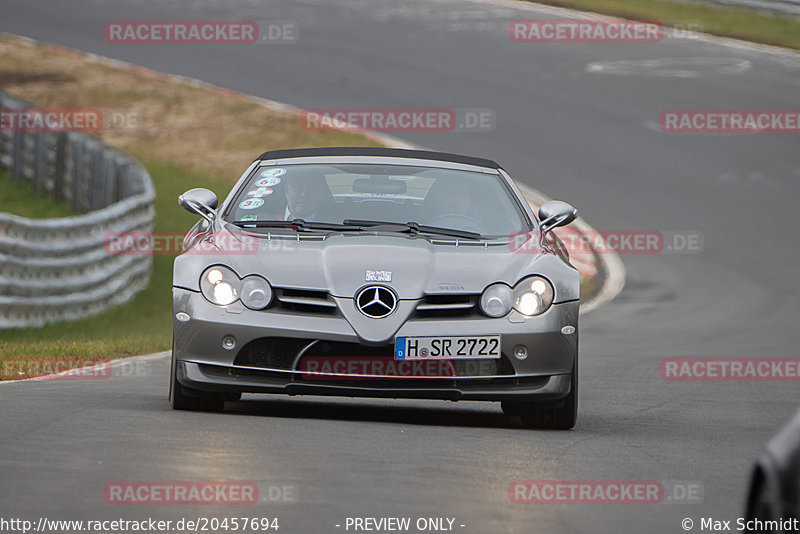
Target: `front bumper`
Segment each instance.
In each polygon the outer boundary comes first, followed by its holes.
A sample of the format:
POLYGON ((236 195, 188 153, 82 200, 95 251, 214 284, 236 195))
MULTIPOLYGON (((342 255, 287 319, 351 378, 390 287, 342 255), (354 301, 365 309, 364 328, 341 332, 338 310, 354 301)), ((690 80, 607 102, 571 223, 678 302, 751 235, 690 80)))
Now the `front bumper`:
POLYGON ((281 310, 252 311, 241 306, 220 307, 210 304, 199 293, 174 287, 174 313, 183 312, 191 318, 187 321, 174 320, 174 345, 173 354, 177 380, 187 388, 206 391, 268 393, 296 395, 322 395, 461 400, 522 400, 534 397, 539 400, 555 400, 566 396, 572 389, 571 374, 577 358, 578 301, 556 304, 539 317, 527 318, 513 312, 508 317, 493 319, 480 316, 408 319, 395 336, 456 336, 501 335, 503 355, 502 372, 460 373, 456 376, 438 377, 365 375, 310 376, 295 365, 276 367, 243 363, 239 352, 250 343, 267 338, 290 338, 319 340, 344 346, 352 344, 369 352, 371 345, 362 343, 350 324, 339 314, 322 315, 291 313, 281 310), (520 361, 510 353, 517 344, 528 348, 528 357, 520 361), (231 350, 223 349, 222 340, 229 335, 236 339, 236 347, 231 350), (563 334, 561 328, 572 325, 577 330, 572 334, 563 334))
POLYGON ((277 394, 422 399, 502 401, 526 400, 533 396, 538 400, 555 400, 565 397, 572 389, 570 374, 522 378, 487 379, 485 384, 476 383, 478 379, 427 380, 422 384, 420 380, 398 379, 392 384, 387 381, 381 381, 381 385, 366 385, 342 384, 331 382, 296 382, 290 377, 282 377, 268 371, 239 370, 230 367, 177 361, 177 378, 182 385, 198 390, 218 392, 243 392, 277 394))

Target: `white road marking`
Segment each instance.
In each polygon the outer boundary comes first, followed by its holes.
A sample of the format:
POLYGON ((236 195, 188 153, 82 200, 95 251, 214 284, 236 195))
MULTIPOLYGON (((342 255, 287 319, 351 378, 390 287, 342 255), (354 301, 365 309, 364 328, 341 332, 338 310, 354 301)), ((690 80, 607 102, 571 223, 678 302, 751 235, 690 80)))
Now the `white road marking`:
POLYGON ((752 62, 748 60, 739 58, 691 57, 689 58, 668 58, 641 60, 623 60, 599 61, 591 63, 586 66, 586 71, 590 73, 598 73, 616 75, 634 75, 683 78, 692 78, 708 74, 738 74, 748 71, 752 66, 752 62))

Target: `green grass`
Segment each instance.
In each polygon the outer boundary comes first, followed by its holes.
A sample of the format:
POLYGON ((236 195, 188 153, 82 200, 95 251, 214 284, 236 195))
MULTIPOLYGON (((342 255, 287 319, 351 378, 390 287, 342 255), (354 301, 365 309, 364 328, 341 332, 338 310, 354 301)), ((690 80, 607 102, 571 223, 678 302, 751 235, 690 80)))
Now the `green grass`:
POLYGON ((539 3, 583 10, 626 18, 645 20, 657 20, 668 26, 682 27, 699 25, 705 33, 796 49, 800 49, 800 20, 788 16, 774 15, 743 7, 726 6, 664 0, 535 0, 539 3))
MULTIPOLYGON (((67 323, 57 323, 38 328, 6 330, 0 332, 0 360, 27 357, 35 357, 66 359, 105 358, 109 359, 170 349, 172 328, 171 311, 172 268, 174 255, 154 255, 154 267, 150 285, 127 303, 92 317, 67 323)), ((198 218, 178 207, 177 196, 191 187, 207 187, 222 196, 227 193, 229 186, 202 176, 188 175, 177 168, 161 162, 143 161, 157 190, 155 231, 160 232, 186 232, 198 218)), ((30 193, 26 200, 30 203, 30 193)))
POLYGON ((66 217, 73 214, 68 204, 61 202, 56 202, 49 198, 35 193, 27 180, 13 180, 6 170, 0 168, 0 211, 28 218, 49 218, 66 217))
POLYGON ((597 277, 593 278, 589 278, 581 277, 580 282, 580 297, 582 301, 583 301, 596 293, 599 289, 599 281, 597 277))

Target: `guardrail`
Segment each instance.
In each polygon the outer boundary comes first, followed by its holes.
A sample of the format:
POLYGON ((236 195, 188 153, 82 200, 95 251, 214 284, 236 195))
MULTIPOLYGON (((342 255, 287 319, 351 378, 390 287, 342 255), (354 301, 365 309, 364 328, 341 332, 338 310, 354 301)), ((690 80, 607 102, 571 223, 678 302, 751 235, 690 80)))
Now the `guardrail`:
MULTIPOLYGON (((86 317, 127 301, 149 284, 153 258, 148 255, 109 255, 103 246, 108 232, 149 231, 153 230, 155 192, 149 174, 138 161, 83 133, 4 131, 0 128, 0 167, 6 168, 14 179, 30 181, 35 192, 70 204, 77 215, 63 218, 30 219, 0 212, 0 329, 39 326, 49 323, 86 317)), ((34 107, 28 103, 0 92, 0 111, 34 107)))

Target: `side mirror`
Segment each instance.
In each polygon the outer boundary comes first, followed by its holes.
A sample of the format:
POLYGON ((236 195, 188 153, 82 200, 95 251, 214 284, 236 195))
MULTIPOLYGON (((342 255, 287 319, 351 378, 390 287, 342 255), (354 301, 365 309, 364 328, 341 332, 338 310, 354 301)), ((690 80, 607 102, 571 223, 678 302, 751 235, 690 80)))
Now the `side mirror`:
POLYGON ((215 210, 218 205, 218 200, 216 196, 212 191, 202 188, 196 188, 190 190, 179 196, 178 202, 182 207, 188 211, 199 215, 206 219, 209 223, 213 223, 217 215, 215 210))
POLYGON ((555 200, 547 202, 540 207, 538 214, 542 231, 547 232, 557 227, 568 225, 576 219, 577 215, 577 210, 570 204, 562 201, 555 200))

